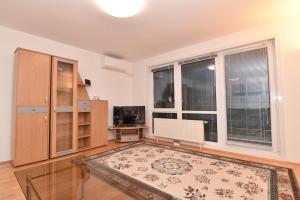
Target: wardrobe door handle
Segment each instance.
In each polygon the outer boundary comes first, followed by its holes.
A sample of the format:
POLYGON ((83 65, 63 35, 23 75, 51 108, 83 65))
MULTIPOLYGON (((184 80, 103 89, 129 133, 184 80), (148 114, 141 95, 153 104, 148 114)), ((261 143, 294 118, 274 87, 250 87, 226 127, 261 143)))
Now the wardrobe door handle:
POLYGON ((46 122, 48 121, 48 116, 44 116, 45 123, 46 122))
POLYGON ((45 101, 47 104, 48 100, 48 97, 45 97, 45 101))

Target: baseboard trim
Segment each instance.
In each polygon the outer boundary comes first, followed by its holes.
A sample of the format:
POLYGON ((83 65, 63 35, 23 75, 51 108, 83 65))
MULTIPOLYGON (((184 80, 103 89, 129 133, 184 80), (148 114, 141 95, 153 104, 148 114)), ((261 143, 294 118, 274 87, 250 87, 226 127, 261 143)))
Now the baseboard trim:
MULTIPOLYGON (((299 167, 300 163, 284 160, 275 159, 271 158, 267 158, 265 157, 252 155, 241 153, 233 152, 224 150, 216 149, 210 147, 206 147, 202 146, 201 150, 205 152, 205 150, 210 151, 212 151, 218 154, 218 153, 223 154, 221 153, 230 154, 234 156, 247 156, 248 158, 257 159, 262 159, 266 161, 275 162, 283 164, 298 165, 299 167)), ((173 143, 169 141, 162 140, 158 141, 167 145, 173 146, 173 143)), ((190 145, 186 144, 182 144, 180 145, 185 146, 189 148, 197 148, 197 146, 190 145)), ((154 138, 147 138, 145 139, 153 142, 156 142, 156 139, 154 138)), ((207 153, 209 153, 208 151, 207 153)))
POLYGON ((12 167, 13 166, 12 161, 13 160, 8 160, 10 161, 1 161, 0 164, 0 168, 4 166, 7 166, 8 165, 12 167))

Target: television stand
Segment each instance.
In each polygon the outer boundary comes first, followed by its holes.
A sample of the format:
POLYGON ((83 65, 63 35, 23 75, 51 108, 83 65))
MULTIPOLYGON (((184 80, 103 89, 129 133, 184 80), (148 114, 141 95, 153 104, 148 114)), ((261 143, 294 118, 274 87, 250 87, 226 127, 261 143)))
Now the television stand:
POLYGON ((147 128, 145 125, 137 125, 135 126, 112 126, 107 130, 113 131, 115 134, 115 141, 118 142, 133 142, 142 141, 143 139, 143 130, 147 128))

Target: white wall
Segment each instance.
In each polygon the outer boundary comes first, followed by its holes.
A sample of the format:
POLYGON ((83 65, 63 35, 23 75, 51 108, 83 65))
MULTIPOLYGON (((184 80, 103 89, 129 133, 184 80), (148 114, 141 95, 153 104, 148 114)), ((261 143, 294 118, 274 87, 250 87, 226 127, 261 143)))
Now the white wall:
MULTIPOLYGON (((256 150, 237 147, 219 146, 212 147, 236 152, 278 159, 283 159, 294 162, 300 162, 300 136, 299 132, 300 112, 300 49, 300 28, 299 24, 300 18, 300 14, 289 18, 284 18, 280 19, 275 23, 259 27, 252 28, 247 30, 193 45, 188 47, 175 50, 135 63, 134 72, 134 85, 139 87, 135 89, 140 95, 134 99, 134 104, 143 104, 147 105, 149 111, 152 99, 150 99, 153 88, 150 85, 151 73, 149 73, 149 67, 158 65, 174 61, 199 55, 203 55, 211 52, 223 50, 237 46, 249 44, 271 38, 275 38, 277 78, 278 87, 279 107, 279 112, 280 150, 279 154, 256 150)), ((148 111, 147 120, 149 126, 151 121, 151 113, 148 111)), ((148 133, 148 137, 152 137, 152 133, 148 133)))
MULTIPOLYGON (((279 96, 281 99, 279 108, 281 152, 279 157, 289 161, 300 162, 300 140, 299 125, 300 119, 299 115, 300 111, 300 27, 299 23, 300 17, 299 6, 294 6, 293 11, 296 15, 290 15, 291 9, 287 9, 289 13, 282 13, 286 18, 280 19, 275 23, 268 25, 247 30, 193 45, 188 47, 169 52, 135 63, 134 71, 134 77, 128 75, 108 70, 102 69, 102 55, 32 35, 6 28, 0 26, 0 90, 1 94, 0 103, 0 161, 11 160, 11 136, 13 81, 13 52, 17 47, 21 47, 74 59, 79 60, 79 70, 82 77, 91 79, 93 86, 87 90, 90 96, 100 96, 101 99, 108 99, 110 112, 109 117, 111 124, 112 114, 111 110, 113 105, 127 105, 132 104, 143 105, 147 105, 147 117, 148 123, 151 116, 149 111, 149 107, 151 100, 149 97, 152 90, 149 85, 149 78, 148 67, 151 66, 203 54, 265 39, 275 37, 276 39, 276 48, 278 83, 279 96)), ((259 151, 250 150, 238 148, 228 150, 230 150, 268 157, 273 155, 265 154, 259 151)), ((224 146, 219 148, 227 149, 224 146)))
POLYGON ((13 79, 14 62, 14 52, 17 47, 20 47, 60 56, 67 58, 74 59, 79 61, 79 71, 82 77, 85 78, 91 79, 92 83, 92 87, 88 88, 89 97, 98 96, 102 99, 108 100, 109 104, 109 123, 112 124, 112 105, 132 105, 132 76, 125 74, 100 68, 102 67, 103 55, 74 47, 61 43, 42 38, 39 37, 0 26, 0 92, 1 94, 0 103, 0 161, 6 161, 11 159, 12 119, 13 86, 14 78, 13 79))

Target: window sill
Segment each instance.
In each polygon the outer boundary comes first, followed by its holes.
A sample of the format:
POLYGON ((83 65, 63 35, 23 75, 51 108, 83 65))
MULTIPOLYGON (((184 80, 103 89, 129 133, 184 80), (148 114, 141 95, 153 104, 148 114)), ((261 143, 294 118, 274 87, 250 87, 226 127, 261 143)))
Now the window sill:
POLYGON ((226 145, 231 146, 235 146, 243 148, 252 149, 260 150, 264 151, 273 152, 273 150, 272 146, 269 146, 257 144, 253 144, 240 142, 234 141, 228 141, 227 140, 226 145))

